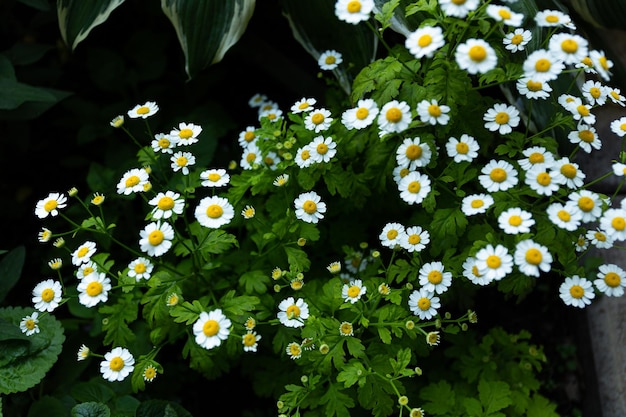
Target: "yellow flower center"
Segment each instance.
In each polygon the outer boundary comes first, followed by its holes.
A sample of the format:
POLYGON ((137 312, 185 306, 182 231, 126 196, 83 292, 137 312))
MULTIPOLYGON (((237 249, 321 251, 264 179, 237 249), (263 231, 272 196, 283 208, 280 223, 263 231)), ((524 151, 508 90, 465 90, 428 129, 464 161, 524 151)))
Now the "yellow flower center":
POLYGON ((354 285, 353 285, 349 287, 347 291, 347 295, 351 298, 357 297, 358 296, 360 292, 360 288, 358 286, 354 285))
POLYGON ((537 177, 537 181, 540 185, 544 186, 548 186, 551 182, 551 177, 548 173, 544 172, 540 173, 539 173, 537 177))
POLYGON ((157 206, 160 210, 166 211, 167 210, 171 210, 174 206, 174 201, 171 197, 167 196, 164 196, 158 201, 157 206))
POLYGON ((511 39, 511 43, 515 45, 517 45, 521 44, 523 40, 523 36, 520 34, 515 34, 511 39))
POLYGON ((213 182, 216 182, 221 179, 221 175, 216 173, 212 173, 208 175, 208 179, 213 182))
POLYGON ((474 45, 469 49, 469 53, 468 54, 471 60, 477 62, 481 62, 487 57, 487 53, 486 49, 482 46, 478 45, 474 45))
POLYGON ((471 207, 475 209, 482 207, 484 204, 483 200, 477 199, 478 200, 473 200, 471 203, 471 207))
POLYGON ((41 296, 42 300, 47 303, 53 300, 55 293, 51 288, 47 288, 42 291, 41 296))
POLYGON ((620 99, 621 98, 619 93, 618 93, 614 90, 613 90, 608 94, 613 98, 619 101, 620 99))
POLYGON ((400 178, 404 178, 405 176, 409 174, 410 170, 407 168, 402 168, 399 173, 400 178))
POLYGON ((561 220, 565 222, 569 222, 571 220, 571 216, 569 212, 565 210, 559 210, 557 214, 557 217, 561 220))
POLYGON ((308 101, 307 103, 306 101, 302 103, 297 107, 301 110, 307 109, 309 106, 308 101))
POLYGON ((624 124, 620 124, 620 126, 619 126, 622 131, 626 131, 626 123, 622 123, 624 124))
POLYGON ((222 216, 223 214, 223 209, 220 205, 216 204, 211 204, 213 205, 208 206, 206 210, 206 212, 207 216, 211 218, 216 219, 222 216))
POLYGON ((304 202, 302 207, 305 212, 310 215, 316 213, 317 209, 317 206, 315 202, 311 200, 308 200, 304 202))
POLYGON ((604 56, 603 56, 599 58, 599 62, 602 68, 606 70, 608 70, 608 61, 606 57, 604 56))
POLYGON ((507 174, 505 170, 501 168, 494 168, 490 173, 490 178, 492 181, 500 183, 503 182, 507 179, 507 174))
POLYGON ((510 19, 511 18, 511 14, 508 10, 504 9, 500 9, 498 12, 499 16, 504 20, 510 19))
POLYGON ((584 295, 584 290, 581 286, 577 285, 573 285, 570 289, 570 295, 574 298, 579 299, 583 297, 584 295))
POLYGON ((566 39, 561 43, 561 47, 564 52, 571 54, 575 53, 578 49, 578 44, 575 40, 571 39, 566 39))
POLYGON ((139 274, 145 273, 147 269, 145 264, 143 263, 137 263, 134 267, 134 271, 139 274))
POLYGON ((45 211, 50 212, 56 209, 58 205, 58 204, 56 200, 48 200, 44 205, 44 210, 47 210, 45 211))
POLYGON ((423 48, 431 44, 432 42, 432 36, 428 34, 423 34, 418 40, 418 46, 422 47, 423 48))
POLYGON ((589 92, 592 97, 596 99, 600 97, 601 95, 601 91, 600 89, 596 87, 591 87, 593 88, 590 88, 589 92))
POLYGON ((302 160, 306 160, 310 158, 310 154, 309 150, 303 150, 301 154, 301 156, 302 160))
POLYGON ((491 255, 487 257, 486 262, 487 266, 492 269, 496 269, 500 267, 501 265, 501 260, 499 256, 495 255, 491 255))
POLYGON ((525 260, 530 264, 535 265, 539 265, 542 261, 542 255, 541 251, 535 248, 532 248, 526 251, 525 260))
POLYGON ((162 231, 158 230, 154 230, 148 235, 148 239, 149 243, 153 246, 156 246, 162 243, 164 239, 164 235, 162 231))
POLYGON ((479 277, 482 275, 479 272, 478 267, 475 265, 473 265, 472 268, 472 274, 477 277, 479 277))
POLYGON ((117 372, 121 371, 124 367, 125 364, 123 359, 122 358, 118 356, 119 357, 115 357, 110 360, 109 366, 112 371, 117 372))
POLYGON ((25 324, 25 327, 29 330, 33 330, 35 328, 36 324, 34 320, 32 319, 28 319, 25 324))
POLYGON ((534 152, 529 157, 529 162, 532 164, 542 163, 545 162, 545 159, 543 154, 542 153, 534 152))
POLYGON ((144 378, 150 381, 155 378, 156 374, 156 370, 154 367, 150 366, 145 369, 143 374, 144 378))
POLYGON ((508 123, 508 122, 510 118, 509 114, 506 112, 498 112, 495 117, 495 122, 500 125, 508 123))
POLYGON ((188 139, 192 137, 193 136, 193 132, 191 129, 185 128, 186 129, 181 129, 178 134, 178 136, 182 139, 188 139))
POLYGON ((406 149, 405 154, 409 160, 415 160, 421 157, 422 155, 422 150, 421 146, 413 144, 410 144, 406 149))
POLYGON ((423 311, 426 311, 430 309, 431 303, 430 299, 426 297, 423 297, 419 299, 417 303, 418 308, 423 311))
POLYGON ((571 164, 565 164, 560 168, 560 172, 566 177, 570 179, 575 178, 577 173, 577 170, 575 166, 571 164))
POLYGON ((527 86, 528 90, 534 92, 542 90, 542 84, 543 83, 531 80, 530 80, 527 82, 527 86))
POLYGON ((366 119, 369 114, 369 112, 367 108, 359 108, 356 112, 356 118, 360 120, 362 120, 366 119))
POLYGON ((271 165, 270 166, 274 164, 274 159, 268 156, 267 155, 264 159, 264 161, 267 165, 271 165))
POLYGON ((578 201, 578 206, 581 210, 585 212, 589 212, 592 211, 595 205, 594 201, 592 198, 584 196, 585 197, 581 197, 578 201))
POLYGON ((299 317, 301 313, 300 308, 296 305, 290 305, 286 310, 286 314, 289 319, 299 318, 297 317, 299 317))
POLYGON ((421 186, 420 182, 416 181, 414 181, 408 184, 408 190, 410 193, 414 193, 414 194, 419 192, 421 188, 421 186))
POLYGON ((250 131, 246 131, 244 135, 244 140, 247 142, 252 142, 252 140, 256 137, 255 132, 250 131))
POLYGON ((329 148, 325 143, 322 143, 318 144, 316 149, 318 153, 318 154, 323 155, 327 153, 329 149, 329 148))
POLYGON ((435 104, 431 104, 428 108, 428 113, 433 117, 437 117, 441 116, 442 112, 440 106, 439 106, 435 104))
POLYGON ((150 108, 146 106, 142 106, 138 108, 136 112, 141 115, 148 114, 150 112, 150 108))
POLYGON ((187 165, 188 164, 188 160, 186 157, 182 156, 181 156, 177 158, 176 162, 178 166, 183 167, 187 165))
POLYGON ((621 278, 620 275, 614 272, 609 272, 605 275, 604 280, 607 285, 608 286, 613 288, 619 286, 621 282, 621 278))
POLYGON ((362 2, 354 0, 356 1, 350 1, 347 5, 347 11, 350 13, 359 13, 361 10, 361 3, 362 2))
POLYGON ((617 230, 618 231, 622 231, 625 229, 626 225, 626 220, 622 217, 615 217, 611 222, 613 228, 617 230))
POLYGON ((594 235, 595 239, 601 242, 605 242, 606 240, 606 235, 600 232, 595 232, 594 235))
POLYGON ((331 55, 325 58, 325 62, 327 65, 331 65, 335 63, 336 61, 336 57, 331 55))
POLYGON ((208 320, 204 323, 203 328, 203 332, 205 336, 210 337, 214 336, 218 333, 220 328, 219 323, 215 320, 208 320))
POLYGON ((558 16, 554 15, 547 15, 545 18, 546 22, 551 23, 558 23, 559 19, 558 16))
POLYGON ((588 116, 590 113, 590 112, 589 108, 585 105, 581 105, 583 104, 577 106, 577 110, 580 115, 584 117, 588 116))
POLYGON ((456 144, 456 149, 457 153, 462 154, 467 154, 469 151, 469 147, 466 143, 462 142, 460 142, 456 144))
POLYGON ((579 131, 578 135, 582 142, 590 143, 594 141, 595 136, 594 134, 591 130, 587 129, 586 129, 584 130, 579 131))
POLYGON ((452 0, 452 3, 456 5, 461 5, 465 4, 467 0, 452 0))
POLYGON ((441 283, 443 279, 443 274, 439 271, 433 270, 428 273, 428 281, 433 284, 436 285, 441 283))
POLYGON ((324 122, 324 115, 320 113, 316 113, 312 115, 311 120, 314 124, 318 125, 324 122))
POLYGON ((392 229, 388 231, 386 235, 389 240, 391 240, 395 239, 398 235, 398 231, 394 229, 392 229))
POLYGON ((246 161, 249 163, 252 163, 256 158, 256 154, 254 153, 248 153, 246 157, 246 161))
POLYGON ((126 187, 132 187, 136 185, 140 182, 140 178, 138 176, 134 175, 133 175, 128 178, 127 179, 125 183, 126 187))
POLYGON ((389 122, 394 123, 395 123, 399 122, 402 118, 402 112, 397 108, 394 107, 387 110, 386 114, 386 118, 389 122))
POLYGON ((419 244, 421 240, 421 239, 420 235, 416 234, 413 234, 409 236, 408 239, 409 244, 414 245, 419 244))
POLYGON ((345 322, 347 323, 342 323, 340 327, 340 330, 342 334, 346 334, 348 335, 352 333, 353 329, 353 327, 351 323, 349 323, 345 322))
POLYGON ((253 346, 256 342, 256 337, 255 335, 251 333, 248 333, 243 336, 243 344, 248 347, 253 346))
POLYGON ((89 296, 94 297, 102 293, 103 287, 101 283, 99 282, 94 281, 89 283, 85 291, 89 296))
POLYGON ((78 250, 76 255, 77 255, 78 258, 82 258, 83 257, 89 252, 89 248, 83 246, 78 250))
POLYGON ((83 268, 83 276, 86 276, 94 272, 94 268, 90 267, 91 266, 87 266, 83 268))
POLYGON ((522 224, 522 220, 521 216, 517 215, 513 215, 509 217, 508 221, 509 225, 516 227, 521 225, 522 224))
POLYGON ((542 59, 538 59, 535 63, 535 70, 538 72, 545 72, 549 71, 551 67, 551 63, 549 59, 543 58, 542 59))

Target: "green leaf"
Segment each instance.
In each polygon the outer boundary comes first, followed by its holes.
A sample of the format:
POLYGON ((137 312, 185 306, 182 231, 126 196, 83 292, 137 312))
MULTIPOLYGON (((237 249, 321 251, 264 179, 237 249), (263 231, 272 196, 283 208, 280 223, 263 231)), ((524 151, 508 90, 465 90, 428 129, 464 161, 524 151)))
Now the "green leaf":
POLYGON ((207 0, 200 2, 193 0, 161 0, 161 8, 173 25, 177 35, 186 60, 185 68, 190 79, 203 69, 222 60, 226 52, 239 41, 246 29, 255 7, 255 0, 207 0))
POLYGON ((494 413, 507 407, 512 403, 511 396, 511 391, 509 385, 502 381, 488 381, 484 379, 481 379, 478 384, 479 398, 483 406, 486 415, 494 414, 494 413))
POLYGON ((549 400, 542 396, 537 394, 535 394, 532 399, 528 408, 526 416, 529 417, 557 417, 560 415, 556 411, 557 406, 553 403, 550 403, 549 400))
MULTIPOLYGON (((50 314, 38 317, 40 332, 29 337, 30 345, 25 345, 23 341, 18 341, 18 343, 4 342, 0 345, 0 357, 3 364, 0 368, 0 394, 7 394, 24 391, 34 386, 41 381, 57 360, 62 348, 62 344, 65 339, 63 329, 59 321, 50 314)), ((32 308, 14 307, 0 308, 0 320, 4 320, 18 327, 23 317, 32 314, 32 308)))
POLYGON ((426 412, 430 414, 443 415, 448 415, 453 411, 456 403, 455 393, 450 385, 447 381, 442 380, 435 383, 430 384, 421 390, 419 396, 425 402, 423 407, 426 412))
POLYGON ((19 246, 13 249, 0 260, 0 304, 5 299, 8 293, 16 283, 20 277, 25 260, 25 250, 24 246, 19 246))
POLYGON ((340 391, 336 384, 331 384, 325 394, 321 397, 320 402, 327 405, 325 410, 326 416, 350 417, 349 408, 353 408, 355 404, 352 398, 348 395, 340 391))
POLYGON ((108 417, 112 414, 108 406, 102 403, 94 402, 87 402, 85 403, 78 404, 72 408, 71 413, 71 417, 108 417))
POLYGON ((106 319, 103 323, 103 329, 106 333, 104 340, 104 345, 109 345, 124 346, 134 339, 135 335, 128 325, 130 323, 136 320, 138 315, 138 302, 133 298, 132 294, 123 294, 118 300, 117 304, 100 306, 99 312, 104 315, 106 319))
POLYGON ((187 410, 177 403, 165 400, 146 400, 148 401, 143 401, 136 411, 136 417, 193 417, 187 410))
POLYGON ((262 294, 266 292, 269 285, 271 281, 269 276, 266 272, 259 270, 252 270, 244 273, 239 279, 239 284, 245 288, 246 294, 262 294))
MULTIPOLYGON (((59 399, 55 397, 49 396, 43 396, 32 404, 29 409, 27 417, 39 417, 43 416, 50 417, 67 417, 67 409, 65 404, 59 399)), ((0 415, 2 415, 2 409, 0 406, 0 415)))
POLYGON ((73 0, 57 0, 57 7, 58 23, 62 38, 71 50, 75 50, 78 44, 86 38, 93 28, 105 22, 113 11, 122 4, 125 0, 103 0, 95 1, 73 0))
POLYGON ((71 396, 78 402, 83 403, 91 402, 100 403, 106 403, 115 397, 115 392, 105 384, 95 381, 88 382, 79 382, 72 386, 70 392, 71 396))
POLYGON ((311 261, 309 259, 306 253, 302 249, 288 246, 284 246, 284 249, 287 255, 289 264, 294 270, 301 271, 306 271, 309 269, 311 261))
POLYGON ((341 372, 337 376, 337 382, 343 382, 345 389, 353 385, 358 382, 361 387, 365 382, 366 377, 368 373, 360 361, 352 360, 347 364, 346 364, 341 372))

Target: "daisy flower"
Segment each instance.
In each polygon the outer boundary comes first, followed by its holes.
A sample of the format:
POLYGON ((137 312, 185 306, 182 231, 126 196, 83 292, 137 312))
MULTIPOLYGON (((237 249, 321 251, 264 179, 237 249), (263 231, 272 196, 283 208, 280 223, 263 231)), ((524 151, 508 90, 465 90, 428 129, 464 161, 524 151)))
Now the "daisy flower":
POLYGON ((497 56, 495 51, 485 40, 472 38, 458 46, 455 52, 455 59, 460 68, 467 71, 470 74, 483 74, 496 67, 497 63, 497 56))
POLYGON ((324 218, 324 214, 326 211, 326 204, 321 201, 321 197, 314 191, 302 193, 294 200, 294 205, 296 210, 295 213, 297 218, 308 223, 318 223, 319 220, 324 218))
POLYGON ((128 171, 123 175, 121 179, 117 185, 117 193, 120 194, 128 195, 132 193, 145 191, 144 187, 149 181, 149 174, 145 169, 141 168, 133 168, 128 171))
POLYGON ((314 109, 314 104, 316 104, 317 100, 313 98, 307 98, 303 97, 303 98, 299 100, 291 106, 290 111, 294 114, 296 114, 310 111, 314 109))
POLYGON ((332 121, 335 120, 331 117, 331 112, 326 109, 322 108, 320 109, 315 109, 308 113, 304 120, 304 124, 306 129, 313 131, 316 133, 327 130, 330 126, 332 121))
POLYGON ((371 13, 374 8, 374 0, 337 0, 335 4, 335 14, 339 20, 352 24, 356 24, 369 19, 371 13))
POLYGON ((624 293, 624 287, 626 287, 626 271, 614 264, 604 264, 599 267, 599 271, 597 275, 597 279, 593 281, 593 282, 597 289, 607 296, 621 297, 624 293))
POLYGON ((274 186, 281 187, 287 184, 290 176, 287 174, 282 174, 275 178, 276 179, 272 182, 274 186))
POLYGON ((544 81, 538 81, 533 79, 529 77, 524 76, 516 81, 516 87, 519 93, 529 99, 547 99, 552 91, 552 87, 548 83, 544 81))
POLYGON ((361 297, 361 296, 365 294, 367 290, 366 286, 363 285, 362 280, 358 279, 349 281, 351 282, 343 285, 341 295, 345 302, 349 302, 353 304, 357 302, 361 297))
POLYGON ((450 107, 446 105, 439 105, 437 100, 431 99, 430 101, 426 100, 422 100, 417 106, 417 111, 421 121, 428 124, 433 125, 439 124, 442 125, 446 125, 450 118, 448 114, 450 110, 450 107))
POLYGON ((414 170, 411 170, 407 167, 400 166, 396 166, 392 172, 393 177, 395 184, 399 184, 402 179, 403 178, 407 175, 414 170))
POLYGON ((258 342, 263 337, 255 332, 257 331, 252 331, 248 330, 242 337, 243 350, 246 352, 257 352, 258 342))
POLYGON ((442 263, 438 261, 423 264, 419 270, 419 283, 423 289, 429 292, 434 292, 437 294, 441 294, 447 291, 452 282, 452 273, 450 272, 444 271, 444 267, 442 263))
POLYGON ((345 262, 346 268, 350 272, 355 274, 361 272, 366 268, 368 264, 368 260, 361 251, 354 251, 345 258, 345 262))
POLYGON ((318 64, 322 70, 334 70, 339 64, 343 62, 342 54, 334 50, 329 50, 322 52, 318 59, 318 64))
POLYGON ((221 309, 216 309, 209 312, 204 311, 200 313, 199 317, 193 325, 193 331, 196 343, 207 350, 220 346, 223 341, 227 339, 230 333, 231 321, 223 314, 221 309))
POLYGON ((610 70, 614 65, 614 63, 606 57, 604 51, 600 50, 591 50, 589 54, 590 58, 591 59, 598 74, 604 80, 609 82, 611 74, 610 70))
POLYGON ((377 119, 377 123, 379 127, 381 136, 388 133, 399 133, 407 129, 411 121, 412 121, 411 110, 408 104, 404 101, 393 100, 386 103, 381 109, 377 119))
POLYGON ((597 71, 595 70, 593 62, 589 56, 587 56, 573 66, 578 69, 583 69, 584 73, 589 74, 597 74, 597 71))
POLYGON ((522 23, 524 16, 523 14, 512 11, 509 7, 500 5, 489 4, 486 9, 486 13, 497 22, 501 22, 508 26, 519 27, 522 23))
POLYGON ((409 252, 419 252, 423 250, 430 241, 430 235, 428 231, 423 229, 419 226, 411 226, 406 229, 399 243, 401 247, 405 249, 409 252))
POLYGON ((410 170, 428 165, 431 159, 432 153, 428 144, 422 142, 418 136, 414 138, 405 138, 400 146, 396 149, 396 159, 398 166, 407 168, 410 170))
POLYGON ((475 285, 485 286, 489 284, 493 281, 493 278, 489 278, 485 275, 480 273, 476 264, 477 259, 471 256, 464 261, 462 266, 463 270, 462 274, 471 281, 475 285))
POLYGON ((294 161, 299 168, 305 168, 310 166, 314 163, 314 159, 312 157, 312 151, 310 146, 307 145, 301 148, 296 151, 296 155, 294 161))
POLYGON ((441 307, 440 298, 435 296, 434 293, 422 288, 423 289, 413 291, 409 297, 408 304, 409 308, 413 314, 424 320, 429 320, 437 315, 437 309, 441 307))
POLYGON ((147 202, 154 207, 151 212, 152 218, 156 220, 169 218, 174 214, 182 214, 185 204, 184 199, 180 198, 180 194, 172 191, 166 191, 165 193, 161 192, 147 202))
POLYGON ((238 138, 238 142, 241 147, 245 149, 249 144, 254 143, 257 138, 256 129, 254 126, 247 126, 246 129, 240 132, 238 138))
POLYGON ((96 251, 96 243, 92 241, 86 241, 72 252, 72 265, 79 266, 84 263, 89 261, 96 251))
POLYGON ((100 364, 100 371, 105 379, 111 382, 124 380, 129 375, 133 372, 135 361, 133 355, 125 348, 117 347, 104 355, 104 359, 100 364))
POLYGON ((32 335, 40 332, 40 329, 38 325, 39 321, 38 318, 39 312, 33 312, 32 314, 24 317, 21 321, 19 326, 21 331, 27 336, 31 336, 32 335))
POLYGON ((154 140, 152 140, 151 145, 152 148, 155 153, 162 152, 160 153, 172 154, 174 149, 177 145, 178 141, 178 137, 173 137, 167 134, 159 133, 154 136, 154 140))
POLYGON ((546 272, 550 271, 551 265, 553 258, 546 247, 533 241, 532 239, 526 239, 517 243, 515 251, 513 256, 515 264, 521 272, 528 276, 539 277, 541 272, 546 272))
POLYGON ((91 353, 90 349, 86 345, 82 344, 77 353, 77 361, 81 361, 85 360, 89 357, 91 353))
POLYGON ((233 207, 226 198, 215 196, 202 198, 196 208, 194 214, 199 223, 203 226, 208 228, 215 229, 227 224, 234 218, 234 209, 233 207))
POLYGON ((244 219, 250 219, 254 217, 256 213, 256 211, 253 206, 247 205, 242 209, 241 214, 243 218, 244 216, 244 219))
POLYGON ((512 271, 513 263, 513 257, 508 252, 507 248, 504 246, 499 244, 495 246, 489 244, 484 248, 480 249, 475 255, 476 261, 476 266, 480 275, 485 277, 485 279, 492 281, 494 280, 499 281, 512 271))
POLYGON ((45 218, 49 215, 54 217, 60 214, 58 210, 66 207, 67 197, 60 193, 50 193, 47 197, 37 202, 35 210, 37 217, 41 219, 45 218))
POLYGON ((339 328, 339 332, 340 336, 347 337, 353 336, 354 334, 354 329, 352 323, 345 321, 340 324, 339 328))
POLYGON ((504 160, 495 160, 491 159, 488 164, 481 169, 482 175, 479 175, 479 180, 481 184, 488 192, 505 191, 517 185, 518 181, 517 172, 511 164, 504 160))
POLYGON ((32 291, 32 301, 36 310, 43 312, 51 312, 58 307, 62 297, 62 288, 60 282, 48 279, 37 284, 32 291))
POLYGON ((145 382, 151 382, 156 378, 157 374, 157 369, 151 364, 147 366, 146 366, 142 374, 145 382))
POLYGON ((119 128, 124 125, 125 120, 123 115, 118 115, 109 122, 110 126, 115 128, 119 128))
POLYGON ((357 106, 347 110, 342 113, 342 124, 349 130, 355 129, 359 130, 370 126, 376 118, 379 112, 379 109, 375 101, 371 99, 362 99, 357 102, 357 106))
POLYGON ((474 160, 478 155, 480 147, 475 138, 466 134, 462 134, 460 138, 450 137, 446 145, 446 150, 449 157, 453 158, 456 163, 465 161, 470 162, 474 160))
POLYGON ((529 233, 531 228, 535 223, 531 213, 518 207, 510 208, 502 212, 498 217, 498 225, 506 234, 518 234, 529 233))
POLYGON ((492 195, 480 193, 476 194, 469 195, 463 198, 462 202, 461 207, 462 212, 467 216, 484 213, 488 210, 487 209, 493 205, 494 201, 492 195))
POLYGON ((61 258, 56 258, 54 259, 53 259, 48 262, 48 266, 53 270, 58 270, 62 268, 63 262, 61 258))
POLYGON ((169 134, 172 137, 177 139, 177 146, 185 146, 193 144, 198 142, 198 136, 202 131, 202 127, 191 123, 180 122, 177 128, 172 128, 169 134))
POLYGON ((579 98, 573 95, 569 94, 560 94, 557 100, 560 105, 566 110, 571 112, 572 111, 572 107, 577 105, 577 101, 579 103, 581 102, 579 98))
POLYGON ((282 114, 283 114, 282 110, 276 107, 271 106, 268 109, 260 111, 258 117, 259 122, 265 118, 269 120, 270 122, 274 123, 282 119, 282 114))
POLYGON ((614 163, 612 166, 612 168, 614 175, 619 176, 625 176, 626 174, 626 164, 620 163, 614 163))
POLYGON ((568 195, 568 199, 573 202, 580 211, 582 216, 582 222, 592 222, 598 219, 602 213, 602 202, 599 195, 597 193, 587 190, 582 189, 574 192, 568 195))
POLYGON ((532 38, 531 32, 522 28, 518 28, 513 31, 506 34, 503 39, 503 44, 507 50, 513 52, 517 52, 525 49, 525 46, 529 43, 532 38))
POLYGON ((333 261, 335 262, 331 262, 327 267, 327 269, 330 273, 335 274, 341 272, 341 262, 337 261, 333 261))
POLYGON ((431 190, 431 182, 427 175, 412 171, 403 178, 401 180, 398 186, 400 193, 400 197, 409 204, 417 204, 421 203, 431 190))
POLYGON ((535 164, 527 171, 524 180, 527 185, 538 194, 541 195, 550 196, 559 189, 559 183, 553 180, 553 170, 545 164, 535 164))
POLYGON ((608 96, 609 89, 598 81, 590 80, 586 80, 581 87, 581 92, 586 101, 592 106, 596 105, 601 106, 605 104, 608 96))
POLYGON ((77 287, 79 300, 80 304, 90 308, 102 302, 103 303, 108 300, 108 292, 112 288, 110 279, 106 275, 105 273, 97 273, 95 274, 90 274, 81 280, 77 287))
POLYGON ((440 8, 445 15, 459 18, 463 19, 472 11, 476 10, 479 4, 479 0, 438 0, 440 8))
POLYGON ((313 140, 308 146, 311 151, 311 159, 316 163, 330 162, 331 159, 335 156, 336 152, 336 148, 337 144, 333 141, 332 137, 323 138, 323 136, 319 136, 313 139, 313 140))
POLYGON ((42 227, 40 231, 38 233, 38 240, 40 243, 44 243, 49 242, 52 236, 52 233, 50 229, 43 227, 42 227))
POLYGON ((148 258, 143 257, 139 257, 131 261, 128 265, 128 273, 127 273, 129 277, 134 277, 138 283, 142 279, 148 280, 151 276, 152 271, 154 266, 148 258))
POLYGON ((562 61, 558 60, 550 51, 543 49, 538 49, 529 54, 524 61, 522 66, 525 76, 529 77, 536 81, 547 82, 556 79, 565 67, 562 61))
POLYGON ((413 56, 417 59, 424 57, 431 58, 437 50, 443 46, 445 42, 442 29, 437 26, 426 26, 416 30, 408 35, 405 41, 405 46, 413 56))
POLYGON ((299 359, 301 356, 303 351, 302 347, 299 343, 295 342, 290 342, 287 346, 285 350, 292 360, 299 359))
POLYGON ((159 109, 158 105, 154 102, 148 101, 142 105, 137 105, 127 112, 128 116, 131 118, 141 118, 145 119, 157 113, 159 109))
POLYGON ((262 158, 263 162, 268 169, 272 170, 276 170, 278 166, 278 164, 281 160, 277 153, 272 151, 270 151, 262 158))
POLYGON ((261 107, 268 99, 267 95, 260 93, 256 93, 249 99, 248 104, 250 107, 255 108, 261 107))
POLYGON ((614 103, 624 107, 626 106, 626 96, 622 95, 619 88, 609 88, 611 87, 607 88, 607 95, 610 100, 614 103))
POLYGON ((626 240, 626 209, 620 208, 610 208, 605 211, 600 218, 599 223, 600 228, 611 240, 616 241, 614 240, 621 241, 626 240))
MULTIPOLYGON (((438 331, 430 331, 426 336, 426 341, 429 346, 437 346, 440 342, 440 332, 438 331)), ((415 409, 418 410, 422 413, 423 416, 423 411, 421 409, 415 409)))
POLYGON ((555 58, 561 61, 565 64, 576 64, 588 55, 588 43, 586 39, 577 34, 563 33, 558 33, 551 36, 548 46, 548 50, 552 53, 555 58))
POLYGON ((245 170, 250 170, 255 168, 262 163, 262 156, 261 151, 255 143, 250 143, 243 151, 242 156, 240 162, 241 167, 245 170))
POLYGON ((591 125, 595 123, 596 119, 595 115, 591 113, 591 106, 582 102, 583 101, 579 97, 575 97, 573 101, 569 103, 567 109, 572 113, 574 120, 586 123, 586 124, 591 125))
POLYGON ((90 274, 98 272, 98 268, 96 263, 90 260, 84 263, 79 266, 76 272, 77 279, 81 280, 85 277, 90 275, 90 274))
POLYGON ((288 297, 280 302, 278 306, 279 310, 277 317, 284 326, 297 328, 303 326, 305 321, 309 316, 309 310, 308 305, 301 297, 296 300, 292 297, 288 297))
POLYGON ((592 283, 584 277, 580 277, 577 275, 566 278, 559 288, 560 297, 566 305, 575 306, 573 307, 583 308, 587 305, 591 304, 591 300, 595 298, 595 292, 594 294, 592 283))
POLYGON ((560 27, 565 26, 573 29, 575 28, 570 26, 573 25, 571 18, 566 14, 560 11, 556 10, 552 10, 546 9, 547 10, 542 10, 537 13, 534 18, 535 23, 540 27, 560 27))
POLYGON ((580 234, 578 238, 574 243, 576 252, 585 252, 589 247, 589 242, 586 238, 584 234, 580 234))
POLYGON ((611 131, 620 137, 624 137, 626 134, 626 117, 622 117, 620 118, 612 121, 610 124, 611 131))
POLYGON ((205 187, 220 187, 224 186, 228 184, 230 180, 230 176, 225 169, 209 169, 200 173, 201 185, 205 187))
POLYGON ((181 171, 183 175, 188 175, 190 171, 189 172, 189 167, 196 163, 195 157, 192 153, 179 151, 173 154, 170 159, 171 163, 171 167, 174 172, 181 171))
POLYGON ((140 238, 139 243, 141 251, 146 253, 150 256, 157 257, 162 255, 168 251, 171 247, 174 236, 174 230, 170 224, 166 222, 157 221, 149 223, 140 233, 140 238))
POLYGON ((582 187, 583 181, 586 176, 579 168, 578 164, 570 161, 566 156, 554 162, 553 170, 554 170, 553 180, 570 188, 575 189, 582 187))
POLYGON ((391 223, 387 223, 382 230, 379 236, 382 245, 392 249, 396 247, 404 237, 405 232, 405 228, 402 224, 393 222, 391 223))
POLYGON ((612 248, 614 243, 614 239, 601 230, 597 229, 595 230, 588 230, 585 235, 585 236, 590 242, 593 246, 599 249, 608 249, 612 248))
POLYGON ((596 132, 595 127, 588 125, 584 124, 580 124, 576 130, 572 131, 568 134, 568 138, 572 144, 579 145, 580 148, 587 153, 591 153, 592 149, 596 149, 597 150, 601 148, 602 144, 596 132))
POLYGON ((502 135, 510 133, 514 127, 518 126, 520 121, 519 112, 514 106, 507 105, 503 103, 497 103, 484 114, 483 119, 486 122, 484 126, 491 131, 497 131, 502 135))
POLYGON ((95 193, 94 193, 90 203, 96 206, 100 206, 105 200, 105 196, 102 194, 97 192, 95 193))
POLYGON ((546 211, 549 219, 552 223, 561 228, 570 231, 574 231, 579 228, 582 220, 582 215, 580 211, 576 209, 574 203, 570 201, 565 204, 557 202, 553 203, 548 206, 546 211))

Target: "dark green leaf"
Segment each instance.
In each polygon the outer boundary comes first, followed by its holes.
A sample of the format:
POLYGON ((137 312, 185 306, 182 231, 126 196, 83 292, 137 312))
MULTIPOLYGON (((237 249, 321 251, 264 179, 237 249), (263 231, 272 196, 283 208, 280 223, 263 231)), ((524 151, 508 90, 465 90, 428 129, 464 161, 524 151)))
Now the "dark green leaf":
POLYGON ((9 292, 17 282, 19 280, 25 260, 25 250, 24 246, 18 246, 10 251, 8 254, 4 255, 0 261, 0 303, 4 300, 9 292))

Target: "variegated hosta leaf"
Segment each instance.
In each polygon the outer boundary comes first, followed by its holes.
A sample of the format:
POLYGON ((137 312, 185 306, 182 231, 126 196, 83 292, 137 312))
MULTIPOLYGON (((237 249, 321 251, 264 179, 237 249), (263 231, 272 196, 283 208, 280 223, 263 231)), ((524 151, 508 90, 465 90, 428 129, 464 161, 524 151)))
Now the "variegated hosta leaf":
POLYGON ((312 57, 316 62, 325 50, 334 50, 342 54, 343 62, 333 72, 341 86, 347 94, 350 94, 353 79, 362 68, 368 65, 375 59, 378 42, 378 38, 364 22, 355 25, 347 23, 338 19, 335 14, 335 0, 317 0, 313 1, 293 0, 284 0, 282 4, 284 16, 288 19, 294 37, 312 57))
POLYGON ((112 12, 124 2, 124 0, 57 0, 57 10, 58 22, 61 35, 66 44, 73 50, 75 49, 80 42, 86 38, 92 29, 106 21, 112 12))
POLYGON ((244 34, 255 7, 255 0, 161 0, 161 6, 163 11, 173 24, 186 59, 186 71, 189 77, 193 78, 198 72, 207 67, 222 60, 225 54, 244 34))

